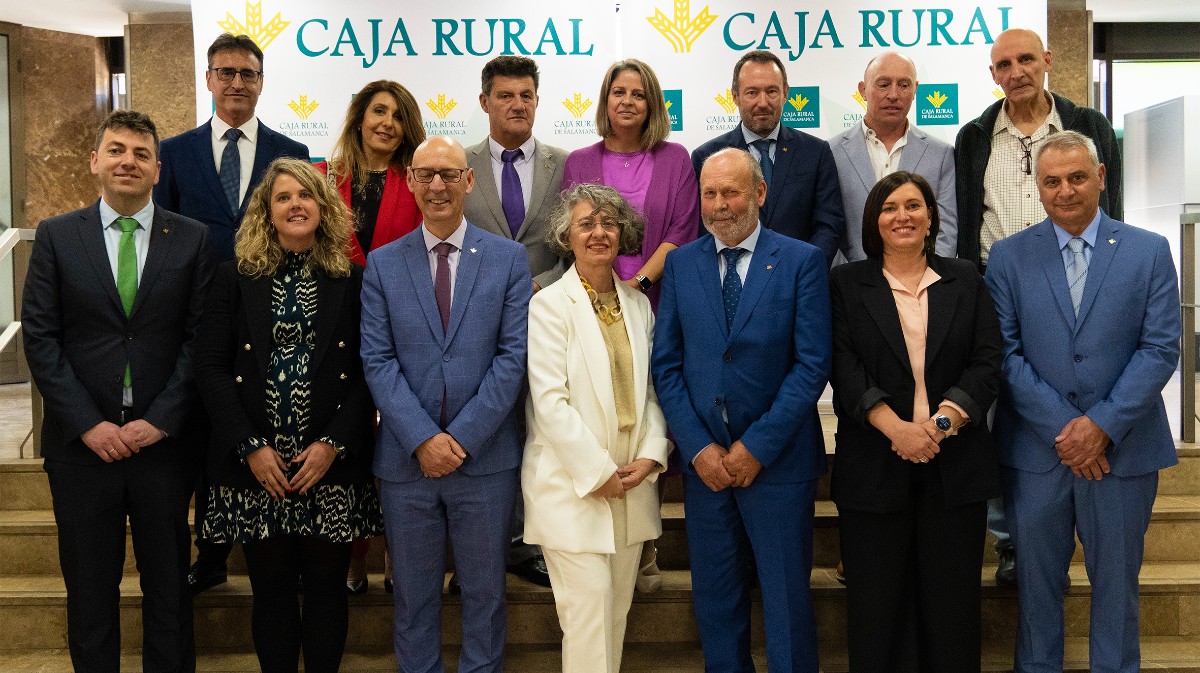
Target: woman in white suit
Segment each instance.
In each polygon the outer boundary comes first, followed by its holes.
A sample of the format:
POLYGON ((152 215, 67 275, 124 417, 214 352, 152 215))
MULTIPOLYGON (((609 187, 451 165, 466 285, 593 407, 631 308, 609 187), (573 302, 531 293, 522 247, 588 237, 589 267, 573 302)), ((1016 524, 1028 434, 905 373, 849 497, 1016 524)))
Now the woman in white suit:
POLYGON ((615 257, 639 249, 644 225, 634 209, 611 187, 582 183, 568 190, 548 236, 550 245, 574 263, 561 279, 537 293, 531 301, 529 321, 529 398, 526 410, 528 433, 522 467, 522 490, 526 509, 525 540, 543 547, 563 636, 563 672, 619 672, 627 614, 631 603, 643 542, 661 535, 659 500, 654 481, 664 468, 670 448, 665 422, 650 383, 649 364, 653 317, 647 298, 621 282, 612 270, 615 257))

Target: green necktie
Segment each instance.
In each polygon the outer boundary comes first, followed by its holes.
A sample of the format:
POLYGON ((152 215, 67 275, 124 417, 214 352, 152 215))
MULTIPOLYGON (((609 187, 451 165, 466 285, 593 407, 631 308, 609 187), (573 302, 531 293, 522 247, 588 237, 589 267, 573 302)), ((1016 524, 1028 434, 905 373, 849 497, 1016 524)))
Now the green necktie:
MULTIPOLYGON (((118 250, 118 258, 116 283, 123 307, 127 317, 131 314, 138 287, 137 268, 137 261, 134 237, 134 232, 139 226, 137 220, 129 217, 120 217, 115 220, 122 233, 118 250)), ((127 362, 124 378, 124 387, 131 387, 131 370, 127 362)))

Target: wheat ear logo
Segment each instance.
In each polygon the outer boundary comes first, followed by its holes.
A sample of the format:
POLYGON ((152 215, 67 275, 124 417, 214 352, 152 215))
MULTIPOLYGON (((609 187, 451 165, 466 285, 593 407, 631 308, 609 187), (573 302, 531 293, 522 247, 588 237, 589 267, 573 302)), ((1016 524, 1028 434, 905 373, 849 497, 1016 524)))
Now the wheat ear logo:
POLYGON ((724 109, 726 113, 731 114, 735 112, 736 108, 736 103, 730 89, 726 89, 725 92, 714 97, 714 100, 724 109))
POLYGON ((244 23, 235 18, 231 13, 227 12, 225 20, 218 22, 218 26, 225 31, 234 35, 244 34, 249 37, 264 51, 283 31, 291 22, 283 20, 278 12, 264 25, 263 21, 262 2, 254 3, 247 1, 245 5, 244 23))
POLYGON ((581 93, 573 93, 573 99, 565 99, 562 102, 563 106, 577 119, 580 119, 592 104, 590 98, 583 100, 581 93))
POLYGON ((798 112, 802 111, 805 106, 810 102, 810 99, 804 97, 801 93, 797 93, 792 97, 788 99, 788 103, 798 112))
POLYGON ((998 99, 1003 99, 1005 96, 1003 90, 998 87, 994 87, 991 93, 994 97, 998 99))
POLYGON ((444 120, 451 111, 456 107, 457 103, 454 99, 447 100, 446 95, 438 93, 436 101, 432 99, 426 100, 426 105, 439 119, 444 120))
POLYGON ((935 108, 940 108, 949 97, 936 90, 930 95, 926 96, 926 98, 935 108))
POLYGON ((710 12, 707 5, 702 8, 698 14, 692 17, 690 7, 690 0, 675 0, 673 7, 673 17, 669 18, 661 10, 656 8, 653 16, 645 18, 671 45, 676 53, 687 53, 691 51, 694 44, 701 34, 705 32, 718 17, 710 12))
POLYGON ((300 95, 298 103, 296 100, 289 101, 288 106, 301 120, 307 120, 311 115, 319 106, 319 102, 315 100, 309 101, 307 95, 300 95))
POLYGON ((857 91, 855 91, 852 97, 863 109, 865 111, 867 108, 867 104, 862 94, 857 91))

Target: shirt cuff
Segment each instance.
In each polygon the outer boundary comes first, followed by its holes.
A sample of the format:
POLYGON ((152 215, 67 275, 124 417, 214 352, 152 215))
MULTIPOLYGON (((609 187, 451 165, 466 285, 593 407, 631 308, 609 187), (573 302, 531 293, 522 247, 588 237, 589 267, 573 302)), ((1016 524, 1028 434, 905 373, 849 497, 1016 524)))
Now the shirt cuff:
POLYGON ((258 436, 251 437, 239 443, 236 448, 239 457, 243 463, 250 454, 265 446, 269 446, 271 444, 265 437, 258 436))

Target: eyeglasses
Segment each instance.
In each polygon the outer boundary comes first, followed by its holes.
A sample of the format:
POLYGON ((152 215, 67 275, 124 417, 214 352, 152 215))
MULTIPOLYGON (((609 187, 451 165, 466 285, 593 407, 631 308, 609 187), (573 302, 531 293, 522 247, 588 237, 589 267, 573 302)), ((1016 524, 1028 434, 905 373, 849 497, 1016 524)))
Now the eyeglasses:
POLYGON ((1022 170, 1027 175, 1032 175, 1032 158, 1031 154, 1032 146, 1032 138, 1028 136, 1019 139, 1023 149, 1022 170))
POLYGON ((464 168, 450 168, 437 170, 426 168, 409 168, 415 180, 420 183, 431 183, 435 176, 440 176, 444 183, 450 184, 459 182, 468 169, 464 168))
POLYGON ((262 72, 249 69, 238 69, 227 67, 220 68, 210 68, 209 70, 214 73, 219 81, 226 82, 230 82, 234 80, 235 76, 240 76, 244 84, 254 84, 258 82, 262 76, 262 72))

